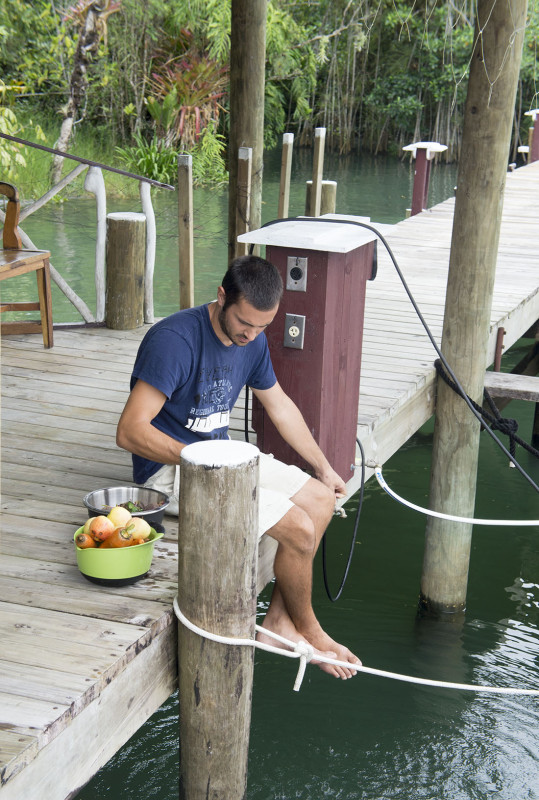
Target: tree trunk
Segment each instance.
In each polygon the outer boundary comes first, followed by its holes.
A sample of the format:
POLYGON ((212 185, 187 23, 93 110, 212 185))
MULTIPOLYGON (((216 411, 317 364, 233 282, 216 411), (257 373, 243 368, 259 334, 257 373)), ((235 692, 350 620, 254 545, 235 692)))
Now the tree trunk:
MULTIPOLYGON (((521 57, 527 4, 525 0, 479 0, 473 52, 465 111, 461 158, 459 168, 442 341, 442 352, 469 396, 479 403, 482 396, 487 357, 493 287, 517 82, 521 57)), ((459 516, 472 517, 474 508, 480 425, 464 401, 439 379, 433 451, 430 504, 432 509, 459 516)), ((458 612, 465 608, 472 525, 428 518, 421 595, 423 607, 435 612, 458 612)))
MULTIPOLYGON (((92 55, 96 53, 105 28, 106 20, 109 14, 117 10, 118 3, 113 9, 109 9, 110 1, 96 0, 87 7, 84 25, 80 33, 75 54, 69 89, 69 99, 64 110, 64 116, 59 137, 54 148, 66 152, 69 145, 74 122, 79 110, 83 105, 86 93, 87 83, 87 69, 92 55)), ((51 172, 51 184, 55 185, 60 179, 63 160, 62 156, 54 156, 51 172)))

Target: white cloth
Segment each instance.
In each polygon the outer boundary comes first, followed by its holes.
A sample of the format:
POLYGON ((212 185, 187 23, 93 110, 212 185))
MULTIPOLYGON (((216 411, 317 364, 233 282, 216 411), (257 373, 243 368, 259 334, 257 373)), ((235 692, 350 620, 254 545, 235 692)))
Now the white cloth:
MULTIPOLYGON (((291 499, 309 480, 310 476, 294 465, 287 465, 269 455, 260 453, 259 466, 259 537, 276 524, 294 505, 291 499)), ((178 514, 179 508, 179 489, 180 471, 179 466, 171 465, 164 465, 143 485, 148 488, 152 488, 166 493, 170 498, 170 503, 165 510, 166 514, 173 516, 178 514)))

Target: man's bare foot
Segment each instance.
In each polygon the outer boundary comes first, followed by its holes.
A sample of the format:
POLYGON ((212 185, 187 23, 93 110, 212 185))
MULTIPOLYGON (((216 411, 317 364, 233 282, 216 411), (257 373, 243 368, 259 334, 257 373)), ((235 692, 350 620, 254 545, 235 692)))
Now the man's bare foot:
MULTIPOLYGON (((334 649, 327 649, 319 648, 305 636, 301 635, 287 615, 275 615, 270 620, 266 617, 261 626, 295 643, 306 642, 313 648, 315 656, 311 661, 325 672, 337 678, 346 679, 357 674, 354 670, 317 660, 315 655, 324 656, 335 660, 348 661, 359 665, 362 663, 348 649, 334 642, 325 634, 326 639, 334 645, 334 649)), ((259 632, 256 637, 258 641, 275 646, 287 649, 286 645, 271 637, 259 632)))
POLYGON ((361 666, 361 660, 346 647, 338 643, 334 640, 320 628, 318 632, 309 632, 305 637, 309 643, 319 651, 323 652, 327 650, 332 650, 335 654, 334 658, 339 661, 349 663, 350 667, 332 665, 335 670, 339 670, 338 677, 345 678, 350 678, 357 674, 357 671, 353 669, 352 665, 361 666))

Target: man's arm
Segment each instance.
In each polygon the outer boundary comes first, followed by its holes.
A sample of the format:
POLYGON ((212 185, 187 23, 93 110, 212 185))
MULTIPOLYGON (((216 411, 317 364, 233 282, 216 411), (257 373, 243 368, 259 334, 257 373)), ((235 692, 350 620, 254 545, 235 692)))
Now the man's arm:
POLYGON ((178 464, 180 460, 180 451, 186 446, 155 428, 151 423, 166 401, 166 395, 151 385, 139 379, 131 392, 117 426, 116 442, 118 446, 130 452, 162 464, 178 464))
POLYGON ((278 382, 268 390, 252 390, 255 395, 264 407, 270 418, 284 440, 303 458, 312 466, 318 479, 334 491, 337 497, 344 497, 346 493, 346 487, 344 482, 331 466, 313 437, 299 409, 289 396, 285 394, 278 382))

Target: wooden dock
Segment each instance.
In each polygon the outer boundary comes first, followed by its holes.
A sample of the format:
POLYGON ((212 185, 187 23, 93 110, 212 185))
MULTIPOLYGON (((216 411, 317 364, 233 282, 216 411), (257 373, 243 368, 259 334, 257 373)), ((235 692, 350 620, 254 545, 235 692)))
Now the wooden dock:
MULTIPOLYGON (((146 328, 121 333, 103 328, 55 329, 55 348, 44 351, 41 335, 3 337, 1 344, 2 380, 0 623, 0 792, 2 800, 45 797, 51 800, 73 797, 177 687, 176 627, 171 604, 176 591, 177 523, 165 516, 166 536, 157 543, 150 576, 132 586, 110 589, 91 584, 77 570, 72 536, 87 516, 81 498, 94 488, 131 483, 130 456, 115 446, 115 427, 128 393, 129 377, 137 348, 146 328)), ((367 457, 383 464, 434 413, 434 352, 384 251, 380 245, 378 277, 368 284, 358 429, 367 457)), ((508 175, 497 279, 494 294, 490 356, 493 361, 497 329, 504 327, 506 349, 539 319, 539 166, 538 162, 508 175)), ((419 307, 438 340, 441 334, 454 200, 450 200, 395 226, 387 237, 419 307)), ((242 403, 238 403, 234 437, 241 437, 242 403)), ((348 483, 351 493, 359 486, 358 474, 348 483)))

